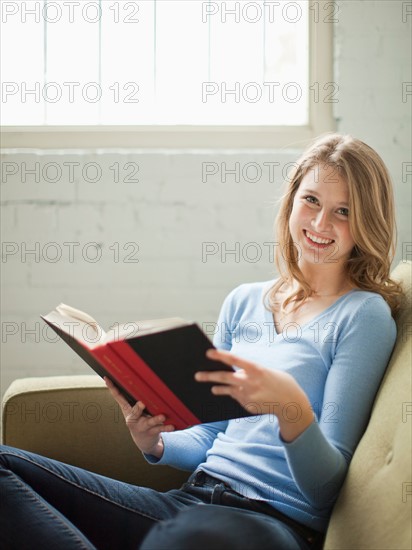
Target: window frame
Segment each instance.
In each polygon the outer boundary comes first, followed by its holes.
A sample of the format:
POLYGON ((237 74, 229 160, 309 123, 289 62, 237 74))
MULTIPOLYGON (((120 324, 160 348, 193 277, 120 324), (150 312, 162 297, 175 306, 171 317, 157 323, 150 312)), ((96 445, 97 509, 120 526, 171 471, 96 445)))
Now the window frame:
MULTIPOLYGON (((338 99, 326 101, 328 94, 324 93, 324 98, 320 97, 314 102, 311 92, 309 104, 309 124, 301 126, 230 126, 153 125, 137 126, 117 126, 113 125, 91 126, 3 126, 1 130, 1 149, 27 148, 36 149, 111 148, 123 148, 222 149, 263 148, 270 149, 291 146, 304 146, 318 135, 336 130, 336 122, 333 113, 333 105, 338 99)), ((333 80, 333 22, 309 17, 309 84, 319 83, 319 91, 329 84, 336 84, 333 80)), ((312 7, 316 1, 309 0, 312 7)))

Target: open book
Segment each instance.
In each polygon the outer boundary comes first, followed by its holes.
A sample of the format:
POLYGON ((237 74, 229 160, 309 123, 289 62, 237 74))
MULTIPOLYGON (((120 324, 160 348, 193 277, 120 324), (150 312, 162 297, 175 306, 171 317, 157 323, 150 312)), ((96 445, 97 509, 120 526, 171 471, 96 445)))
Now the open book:
POLYGON ((211 384, 197 382, 194 378, 195 372, 202 370, 231 370, 228 366, 220 362, 209 359, 205 356, 206 350, 214 346, 197 324, 177 317, 147 320, 122 324, 116 323, 106 333, 93 318, 81 311, 61 303, 56 309, 41 318, 101 377, 108 376, 132 405, 139 399, 144 402, 149 413, 153 415, 162 414, 166 416, 166 424, 173 424, 176 429, 184 429, 192 425, 249 416, 251 416, 238 402, 227 396, 214 396, 210 390, 211 384))

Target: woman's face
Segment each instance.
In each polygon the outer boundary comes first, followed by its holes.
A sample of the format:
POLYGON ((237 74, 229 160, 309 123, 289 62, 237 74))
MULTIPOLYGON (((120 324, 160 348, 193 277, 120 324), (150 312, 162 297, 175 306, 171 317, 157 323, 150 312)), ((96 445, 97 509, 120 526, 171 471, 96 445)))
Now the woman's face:
POLYGON ((348 185, 345 180, 340 177, 336 169, 326 164, 316 166, 304 176, 294 197, 289 224, 292 239, 297 249, 299 258, 310 263, 332 263, 343 262, 348 259, 355 244, 349 229, 349 194, 348 185))

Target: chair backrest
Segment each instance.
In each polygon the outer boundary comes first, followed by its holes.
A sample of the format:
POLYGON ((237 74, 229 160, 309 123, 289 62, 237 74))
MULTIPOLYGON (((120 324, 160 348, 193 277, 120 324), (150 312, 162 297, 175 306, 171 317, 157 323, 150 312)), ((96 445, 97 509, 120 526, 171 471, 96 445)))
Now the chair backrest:
POLYGON ((324 546, 324 550, 358 550, 362 549, 379 550, 394 550, 411 549, 412 540, 411 527, 412 482, 411 475, 412 470, 411 459, 412 410, 411 367, 412 363, 411 350, 412 321, 411 314, 411 282, 412 262, 401 262, 393 272, 393 278, 401 281, 406 292, 406 298, 396 318, 398 332, 397 341, 389 364, 374 404, 369 424, 354 454, 345 483, 333 511, 324 546))

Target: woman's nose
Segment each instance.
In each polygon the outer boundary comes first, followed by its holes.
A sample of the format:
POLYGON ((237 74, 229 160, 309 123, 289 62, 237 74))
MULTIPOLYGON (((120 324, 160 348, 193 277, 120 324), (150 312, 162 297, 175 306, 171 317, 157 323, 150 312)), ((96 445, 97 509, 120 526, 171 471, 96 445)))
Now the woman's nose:
POLYGON ((328 213, 324 210, 323 209, 317 212, 317 214, 313 221, 313 226, 320 232, 325 230, 330 229, 331 224, 328 213))

